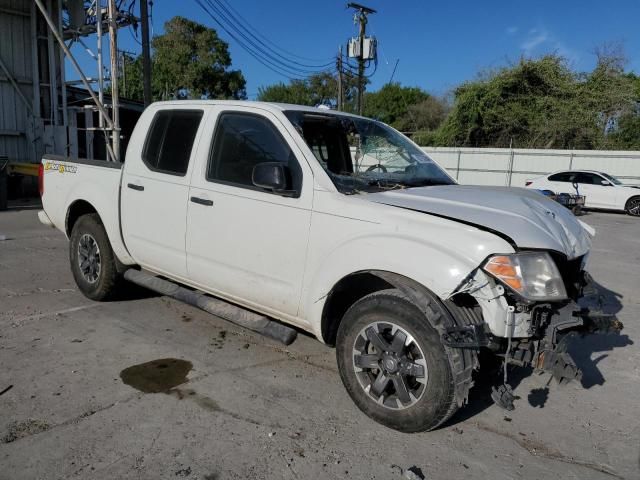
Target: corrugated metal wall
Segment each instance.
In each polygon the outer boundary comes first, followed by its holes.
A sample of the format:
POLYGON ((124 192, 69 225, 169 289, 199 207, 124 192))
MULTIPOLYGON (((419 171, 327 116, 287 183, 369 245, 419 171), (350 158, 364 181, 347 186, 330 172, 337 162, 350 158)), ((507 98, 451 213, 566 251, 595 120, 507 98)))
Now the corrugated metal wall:
MULTIPOLYGON (((0 59, 9 71, 26 99, 32 102, 33 94, 33 79, 32 64, 30 2, 23 0, 0 0, 0 59)), ((15 90, 4 71, 0 68, 0 156, 7 155, 11 160, 20 161, 31 161, 34 155, 33 144, 33 129, 30 123, 32 121, 27 107, 15 90)))
MULTIPOLYGON (((69 141, 67 130, 66 98, 64 86, 64 73, 62 52, 56 43, 42 16, 31 0, 0 0, 0 156, 7 156, 11 162, 39 162, 43 153, 67 154, 69 141)), ((61 22, 60 0, 45 0, 47 10, 57 25, 61 22)))
POLYGON ((586 169, 603 171, 619 178, 626 183, 640 183, 640 151, 634 151, 551 150, 541 149, 493 149, 430 147, 423 147, 424 151, 462 184, 524 186, 525 180, 559 170, 570 169, 586 169))

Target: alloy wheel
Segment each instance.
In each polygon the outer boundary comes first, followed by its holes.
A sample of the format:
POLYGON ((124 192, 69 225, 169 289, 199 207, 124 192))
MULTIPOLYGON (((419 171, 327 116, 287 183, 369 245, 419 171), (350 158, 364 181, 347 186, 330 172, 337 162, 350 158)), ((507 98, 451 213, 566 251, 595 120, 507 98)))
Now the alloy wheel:
POLYGON ((638 198, 634 198, 630 200, 629 201, 627 207, 627 212, 631 215, 636 216, 640 216, 640 197, 638 198))
POLYGON ((412 406, 421 398, 425 391, 428 375, 426 362, 424 354, 420 346, 407 330, 391 322, 375 322, 368 325, 360 331, 354 342, 353 349, 353 366, 360 385, 364 390, 375 402, 384 407, 395 410, 404 409, 412 406))
POLYGON ((85 233, 81 237, 78 243, 78 263, 81 274, 88 283, 93 284, 97 282, 99 278, 101 270, 101 264, 100 249, 95 239, 92 235, 85 233))

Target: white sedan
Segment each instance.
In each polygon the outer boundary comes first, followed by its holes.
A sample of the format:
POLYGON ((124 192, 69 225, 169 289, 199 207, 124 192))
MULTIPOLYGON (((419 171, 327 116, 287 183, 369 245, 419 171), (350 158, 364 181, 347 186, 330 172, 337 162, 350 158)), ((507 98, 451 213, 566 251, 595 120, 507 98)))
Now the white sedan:
POLYGON ((585 195, 585 208, 622 210, 633 216, 640 216, 640 187, 625 185, 616 178, 608 174, 596 171, 582 170, 578 171, 561 171, 526 181, 525 187, 541 190, 549 190, 556 194, 564 193, 585 195))

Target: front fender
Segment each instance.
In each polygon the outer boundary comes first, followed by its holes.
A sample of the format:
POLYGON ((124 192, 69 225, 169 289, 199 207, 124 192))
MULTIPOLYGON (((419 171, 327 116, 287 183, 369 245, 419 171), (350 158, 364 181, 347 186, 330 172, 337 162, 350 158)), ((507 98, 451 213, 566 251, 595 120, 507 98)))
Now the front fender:
MULTIPOLYGON (((457 241, 447 242, 437 236, 432 240, 426 240, 388 233, 389 234, 370 235, 364 234, 337 244, 322 256, 309 259, 306 279, 308 279, 301 304, 301 315, 307 318, 318 338, 322 338, 321 329, 322 312, 328 295, 336 284, 345 277, 357 272, 374 270, 388 272, 408 278, 427 288, 441 299, 446 298, 462 281, 465 277, 475 269, 487 254, 482 252, 473 251, 474 237, 468 239, 466 247, 460 248, 457 241)), ((503 243, 501 252, 511 251, 511 247, 502 240, 483 232, 478 232, 485 241, 491 241, 495 238, 497 244, 503 243)))

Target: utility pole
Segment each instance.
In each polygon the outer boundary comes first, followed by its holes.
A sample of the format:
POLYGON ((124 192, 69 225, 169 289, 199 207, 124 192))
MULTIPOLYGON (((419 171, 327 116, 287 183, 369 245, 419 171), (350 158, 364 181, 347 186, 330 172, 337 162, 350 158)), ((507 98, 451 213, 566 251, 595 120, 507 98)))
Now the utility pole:
POLYGON ((121 56, 122 62, 121 66, 122 72, 122 94, 123 98, 127 99, 126 88, 126 53, 123 51, 121 51, 121 56))
MULTIPOLYGON (((102 51, 103 32, 102 29, 102 0, 96 0, 96 22, 97 44, 98 79, 98 97, 100 104, 104 105, 104 73, 102 51)), ((104 120, 102 115, 98 116, 99 126, 102 130, 104 126, 104 120)), ((106 156, 108 159, 108 151, 106 156)))
POLYGON ((344 107, 343 102, 343 89, 344 91, 343 82, 343 78, 342 55, 342 46, 340 46, 338 55, 337 60, 338 87, 337 106, 337 111, 342 111, 344 107))
POLYGON ((142 36, 142 53, 143 75, 143 98, 145 107, 149 105, 152 101, 151 82, 150 44, 149 43, 149 26, 148 7, 147 0, 140 0, 140 14, 142 26, 141 32, 142 36))
POLYGON ((115 0, 108 0, 109 35, 110 45, 110 69, 110 80, 112 103, 112 119, 113 123, 112 130, 112 139, 113 159, 116 163, 120 161, 120 135, 119 112, 118 66, 117 33, 117 16, 118 12, 116 7, 115 0))
POLYGON ((359 33, 358 40, 359 44, 358 61, 358 103, 357 107, 359 116, 363 114, 364 81, 365 61, 365 54, 364 50, 366 29, 367 19, 367 15, 376 13, 376 10, 370 8, 356 3, 351 2, 347 4, 347 8, 352 8, 358 12, 359 33))
POLYGON ((365 68, 364 57, 364 41, 366 30, 367 19, 366 15, 361 9, 359 16, 359 39, 360 45, 358 63, 358 114, 363 116, 363 114, 364 79, 364 72, 365 68))

